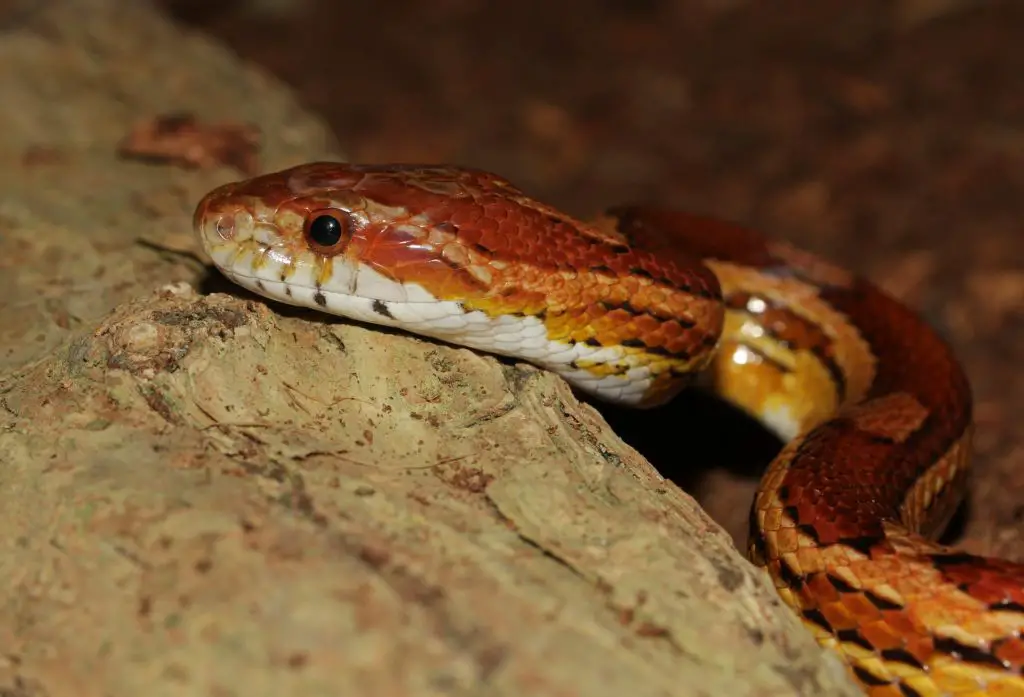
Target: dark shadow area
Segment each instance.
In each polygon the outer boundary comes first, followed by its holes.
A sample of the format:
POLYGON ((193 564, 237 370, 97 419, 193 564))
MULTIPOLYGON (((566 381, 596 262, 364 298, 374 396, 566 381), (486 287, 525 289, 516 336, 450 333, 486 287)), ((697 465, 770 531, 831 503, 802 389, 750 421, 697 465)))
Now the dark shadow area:
POLYGON ((701 479, 714 469, 724 469, 746 478, 757 479, 782 445, 780 441, 751 417, 708 392, 694 388, 685 391, 668 404, 652 410, 635 410, 599 403, 593 403, 619 435, 653 464, 661 474, 689 492, 695 491, 701 479))

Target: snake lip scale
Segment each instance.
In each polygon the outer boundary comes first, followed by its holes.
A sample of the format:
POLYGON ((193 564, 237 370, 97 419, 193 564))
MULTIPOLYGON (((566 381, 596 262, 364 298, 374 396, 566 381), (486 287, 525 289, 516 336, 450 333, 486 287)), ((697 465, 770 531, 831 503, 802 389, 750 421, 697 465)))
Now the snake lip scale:
POLYGON ((306 307, 530 362, 563 376, 574 388, 603 400, 643 409, 663 405, 702 371, 718 395, 751 414, 787 442, 763 475, 751 508, 749 556, 771 576, 779 593, 821 644, 838 652, 868 695, 910 697, 1024 695, 1024 565, 971 555, 935 543, 964 493, 972 434, 972 398, 967 378, 948 345, 916 314, 866 280, 805 251, 733 224, 662 207, 620 206, 587 223, 539 202, 496 174, 446 165, 314 162, 220 186, 201 199, 193 216, 197 237, 217 268, 231 280, 271 300, 306 307))

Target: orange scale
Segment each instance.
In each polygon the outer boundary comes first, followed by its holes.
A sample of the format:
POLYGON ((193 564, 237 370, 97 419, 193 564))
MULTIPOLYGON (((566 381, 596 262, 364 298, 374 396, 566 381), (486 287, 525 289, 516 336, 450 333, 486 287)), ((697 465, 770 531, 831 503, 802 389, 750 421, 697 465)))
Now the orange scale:
POLYGON ((621 325, 629 331, 634 333, 633 319, 634 315, 626 310, 621 308, 616 308, 606 314, 608 321, 621 325))
POLYGON ((659 322, 651 316, 646 314, 636 316, 634 320, 634 324, 638 331, 638 336, 644 336, 652 334, 658 330, 659 322))
POLYGON ((848 596, 844 601, 852 613, 861 618, 861 622, 888 622, 881 610, 862 593, 855 594, 845 594, 848 596))
POLYGON ((624 308, 630 305, 631 298, 628 293, 623 290, 620 286, 611 286, 605 291, 604 301, 611 306, 619 306, 624 308))
POLYGON ((661 341, 661 334, 656 326, 653 330, 640 333, 636 335, 636 338, 649 346, 660 345, 661 341))
POLYGON ((590 327, 586 326, 572 328, 566 340, 576 343, 584 343, 593 338, 594 338, 594 334, 590 327))
POLYGON ((457 227, 469 227, 476 224, 484 215, 478 205, 467 204, 453 208, 448 214, 447 219, 457 227))
POLYGON ((839 592, 825 575, 817 574, 806 580, 806 587, 809 594, 814 597, 816 601, 820 603, 831 602, 844 602, 844 595, 839 592))
POLYGON ((701 303, 688 293, 679 292, 675 292, 667 298, 666 306, 672 316, 686 316, 695 305, 701 303))
POLYGON ((623 330, 622 325, 608 320, 606 316, 600 316, 591 319, 591 325, 597 333, 608 339, 602 339, 602 343, 610 345, 621 343, 622 339, 628 336, 623 330))
MULTIPOLYGON (((666 340, 660 345, 669 353, 679 356, 698 355, 697 344, 681 337, 679 338, 666 340)), ((705 355, 708 351, 704 351, 705 355)))
MULTIPOLYGON (((495 218, 494 220, 497 225, 498 232, 511 240, 515 240, 519 238, 526 248, 530 249, 534 247, 531 242, 520 238, 521 224, 516 220, 512 218, 495 218)), ((537 249, 543 249, 542 247, 537 249)))
POLYGON ((479 244, 486 247, 491 250, 504 250, 508 245, 507 240, 498 234, 499 227, 497 221, 490 219, 482 219, 476 227, 477 239, 479 244))
POLYGON ((795 553, 799 551, 800 547, 800 540, 798 532, 795 528, 789 527, 781 527, 775 534, 775 544, 779 553, 782 554, 795 553))
POLYGON ((641 339, 648 348, 655 349, 666 349, 666 339, 661 332, 655 332, 644 335, 641 339))
POLYGON ((581 283, 579 296, 581 300, 589 305, 588 311, 596 313, 602 316, 606 315, 608 312, 603 301, 605 294, 604 289, 593 284, 581 283))
MULTIPOLYGON (((841 602, 820 604, 818 608, 821 613, 829 624, 836 630, 853 629, 857 628, 857 622, 850 614, 846 607, 841 602)), ((809 605, 813 607, 813 603, 809 605)))
POLYGON ((903 644, 903 638, 890 627, 883 622, 865 622, 861 621, 858 628, 861 635, 873 646, 879 650, 902 648, 903 644))
POLYGON ((902 633, 912 641, 920 643, 919 650, 927 646, 929 651, 920 652, 910 651, 916 655, 921 656, 927 655, 930 651, 930 643, 913 638, 920 630, 918 625, 906 611, 898 610, 891 611, 883 611, 883 615, 886 622, 896 631, 902 633))
POLYGON ((684 336, 687 332, 678 322, 673 320, 662 324, 662 331, 667 337, 676 338, 684 336))
MULTIPOLYGON (((915 626, 915 629, 904 637, 903 650, 910 654, 922 664, 927 664, 935 654, 935 650, 930 637, 923 637, 919 634, 920 628, 915 626)), ((902 625, 893 625, 893 629, 898 632, 902 631, 902 625)))
POLYGON ((668 295, 666 291, 658 287, 651 287, 645 295, 647 296, 647 301, 653 306, 663 306, 667 303, 668 295))
POLYGON ((1007 639, 999 644, 999 645, 993 653, 999 659, 1018 666, 1024 666, 1024 640, 1018 637, 1007 639))

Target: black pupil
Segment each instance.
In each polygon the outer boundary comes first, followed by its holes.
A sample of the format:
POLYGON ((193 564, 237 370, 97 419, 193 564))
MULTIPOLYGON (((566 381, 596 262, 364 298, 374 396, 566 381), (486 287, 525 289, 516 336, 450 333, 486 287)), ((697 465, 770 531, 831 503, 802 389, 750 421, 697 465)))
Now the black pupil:
POLYGON ((312 221, 309 227, 309 236, 316 244, 327 247, 332 246, 338 242, 342 236, 342 226, 340 221, 336 217, 329 215, 320 215, 312 221))

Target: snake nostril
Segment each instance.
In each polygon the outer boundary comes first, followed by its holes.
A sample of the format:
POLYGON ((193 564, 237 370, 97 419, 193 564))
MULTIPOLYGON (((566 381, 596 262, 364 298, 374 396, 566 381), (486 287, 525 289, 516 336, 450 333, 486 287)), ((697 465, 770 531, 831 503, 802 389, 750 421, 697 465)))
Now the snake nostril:
POLYGON ((224 215, 217 218, 213 225, 213 229, 220 238, 226 241, 230 241, 235 235, 236 228, 235 217, 231 215, 224 215))

